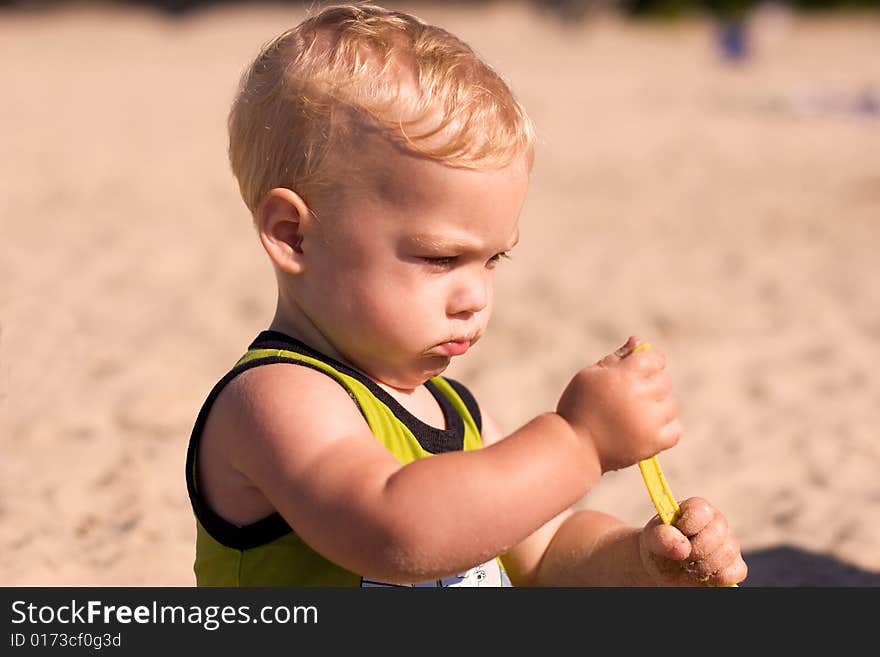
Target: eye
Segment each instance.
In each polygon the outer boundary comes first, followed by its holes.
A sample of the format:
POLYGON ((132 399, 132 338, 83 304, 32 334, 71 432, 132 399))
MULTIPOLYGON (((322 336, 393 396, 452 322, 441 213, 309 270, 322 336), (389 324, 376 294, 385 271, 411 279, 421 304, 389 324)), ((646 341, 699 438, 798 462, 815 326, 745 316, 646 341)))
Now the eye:
POLYGON ((459 256, 443 256, 441 257, 421 257, 420 259, 424 262, 436 267, 449 267, 455 264, 459 256))
POLYGON ((494 268, 502 259, 510 259, 510 253, 505 251, 506 252, 501 252, 491 257, 487 263, 487 267, 494 268))

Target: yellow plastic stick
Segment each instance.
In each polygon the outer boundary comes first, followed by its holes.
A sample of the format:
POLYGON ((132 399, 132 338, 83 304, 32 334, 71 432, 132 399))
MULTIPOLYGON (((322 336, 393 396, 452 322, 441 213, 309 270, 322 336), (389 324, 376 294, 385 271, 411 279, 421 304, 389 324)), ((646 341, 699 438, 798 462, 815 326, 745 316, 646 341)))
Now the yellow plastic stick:
MULTIPOLYGON (((657 457, 655 456, 638 462, 638 466, 652 502, 659 516, 664 524, 670 525, 676 522, 681 514, 680 508, 665 479, 657 457)), ((648 350, 652 346, 647 342, 642 342, 631 353, 648 350)), ((738 587, 734 583, 732 587, 738 587)))
MULTIPOLYGON (((665 479, 657 457, 655 456, 638 462, 638 465, 653 505, 664 524, 671 525, 678 519, 681 513, 680 508, 665 479)), ((651 348, 651 344, 647 342, 641 342, 631 353, 645 351, 651 348)))
POLYGON ((638 463, 639 468, 651 499, 657 512, 664 524, 671 525, 677 521, 681 514, 680 508, 670 490, 656 456, 643 460, 638 463))

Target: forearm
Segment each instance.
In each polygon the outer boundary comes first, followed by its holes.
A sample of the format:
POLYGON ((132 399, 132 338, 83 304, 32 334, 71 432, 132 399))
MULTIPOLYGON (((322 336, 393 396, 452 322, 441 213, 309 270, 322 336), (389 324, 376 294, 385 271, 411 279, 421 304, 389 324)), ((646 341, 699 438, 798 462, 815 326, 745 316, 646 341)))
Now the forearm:
POLYGON ((568 423, 556 414, 548 413, 536 418, 503 440, 481 450, 422 459, 402 468, 389 478, 383 495, 385 508, 393 510, 393 525, 401 552, 395 559, 404 570, 413 567, 428 553, 442 560, 434 566, 440 570, 470 565, 502 553, 582 497, 601 475, 597 457, 591 447, 575 435, 568 423))
POLYGON ((639 528, 628 525, 613 516, 593 510, 580 510, 573 514, 561 525, 548 545, 531 584, 538 586, 652 586, 656 585, 643 566, 639 551, 639 528))

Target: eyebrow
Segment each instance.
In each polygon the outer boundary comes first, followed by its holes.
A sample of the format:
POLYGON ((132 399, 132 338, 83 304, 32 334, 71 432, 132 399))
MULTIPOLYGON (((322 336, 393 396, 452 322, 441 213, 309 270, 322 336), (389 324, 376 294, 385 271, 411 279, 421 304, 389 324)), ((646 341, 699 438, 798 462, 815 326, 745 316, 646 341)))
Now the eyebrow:
POLYGON ((463 251, 476 249, 480 246, 477 243, 469 241, 428 234, 415 234, 407 237, 407 241, 416 246, 419 247, 441 251, 446 250, 463 251))
MULTIPOLYGON (((429 234, 416 234, 407 237, 407 241, 416 246, 428 249, 433 249, 439 251, 470 251, 479 250, 481 245, 477 242, 429 234)), ((520 236, 518 228, 512 241, 506 250, 512 249, 519 241, 520 236)))

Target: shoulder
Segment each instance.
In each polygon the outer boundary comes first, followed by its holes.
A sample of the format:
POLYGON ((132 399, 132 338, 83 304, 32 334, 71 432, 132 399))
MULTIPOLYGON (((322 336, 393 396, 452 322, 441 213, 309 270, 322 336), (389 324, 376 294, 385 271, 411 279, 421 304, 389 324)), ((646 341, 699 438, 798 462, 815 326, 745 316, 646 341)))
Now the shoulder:
POLYGON ((293 499, 312 498, 353 479, 352 470, 357 463, 364 464, 364 472, 387 474, 399 467, 399 463, 374 437, 358 406, 341 383, 324 372, 292 363, 273 363, 247 369, 230 381, 217 398, 204 435, 214 445, 208 448, 222 453, 229 467, 262 492, 292 526, 301 511, 290 507, 293 499))
POLYGON ((357 427, 366 425, 356 403, 342 384, 327 373, 298 363, 271 363, 248 369, 231 380, 217 398, 213 411, 217 422, 231 429, 233 433, 252 436, 257 440, 270 440, 283 428, 284 441, 309 432, 313 426, 330 427, 357 427))
POLYGON ((272 363, 249 368, 232 378, 217 396, 206 423, 202 441, 202 450, 222 454, 227 466, 261 488, 266 478, 285 477, 333 446, 334 441, 355 436, 372 436, 357 404, 340 382, 324 372, 295 363, 272 363))

